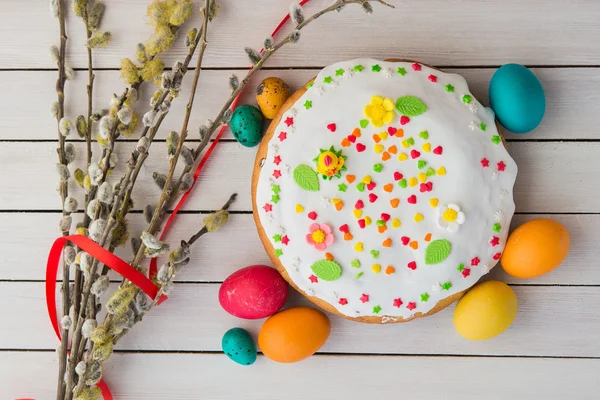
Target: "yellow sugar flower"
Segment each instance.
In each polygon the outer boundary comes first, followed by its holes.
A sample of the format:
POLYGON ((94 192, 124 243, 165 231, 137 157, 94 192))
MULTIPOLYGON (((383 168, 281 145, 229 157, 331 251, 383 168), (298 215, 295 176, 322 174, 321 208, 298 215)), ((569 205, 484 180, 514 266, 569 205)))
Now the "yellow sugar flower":
POLYGON ((394 103, 392 99, 388 98, 384 98, 380 96, 373 96, 371 99, 370 104, 365 106, 364 111, 365 116, 370 119, 371 123, 376 127, 380 127, 384 125, 392 122, 395 116, 394 109, 394 103))

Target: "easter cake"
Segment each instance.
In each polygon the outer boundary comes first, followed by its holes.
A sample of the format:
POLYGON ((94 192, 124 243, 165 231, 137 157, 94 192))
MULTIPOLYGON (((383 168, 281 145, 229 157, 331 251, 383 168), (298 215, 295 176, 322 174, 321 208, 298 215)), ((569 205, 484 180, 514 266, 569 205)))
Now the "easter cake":
POLYGON ((471 93, 464 78, 414 62, 357 59, 329 65, 287 101, 273 120, 258 150, 252 183, 254 216, 260 237, 276 268, 289 283, 322 308, 356 321, 371 323, 402 322, 435 313, 450 304, 495 266, 503 251, 514 211, 513 188, 518 168, 504 146, 491 109, 484 107, 471 93))

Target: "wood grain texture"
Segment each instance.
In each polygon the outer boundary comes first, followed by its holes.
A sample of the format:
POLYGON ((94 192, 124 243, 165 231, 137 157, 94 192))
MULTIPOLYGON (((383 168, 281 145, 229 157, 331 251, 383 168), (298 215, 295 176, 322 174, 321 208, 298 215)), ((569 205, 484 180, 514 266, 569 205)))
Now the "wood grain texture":
MULTIPOLYGON (((271 66, 323 66, 342 59, 367 55, 379 58, 401 56, 434 65, 499 65, 509 62, 542 65, 600 64, 599 24, 600 12, 594 0, 493 0, 489 1, 467 0, 421 0, 417 1, 393 1, 396 11, 374 5, 374 14, 368 17, 358 6, 350 6, 340 15, 327 15, 306 29, 299 43, 280 52, 272 59, 271 66)), ((262 0, 258 8, 254 1, 223 0, 220 14, 209 31, 208 39, 210 43, 204 63, 206 67, 242 67, 248 65, 243 46, 261 47, 264 39, 288 11, 288 3, 280 0, 262 0)), ((46 50, 58 39, 57 23, 50 17, 47 7, 21 0, 4 0, 2 19, 4 38, 0 48, 0 68, 55 68, 46 50), (28 30, 22 29, 26 20, 28 30)), ((101 28, 113 32, 113 41, 107 49, 98 51, 97 63, 98 67, 117 67, 123 56, 133 57, 136 43, 145 40, 152 30, 145 22, 146 0, 110 0, 101 28)), ((70 46, 68 59, 74 66, 83 67, 85 63, 82 24, 69 10, 67 23, 70 46)), ((180 35, 177 45, 165 58, 167 64, 184 57, 183 35, 180 35)), ((322 8, 331 2, 318 0, 307 5, 307 14, 322 8)), ((197 11, 183 29, 199 25, 200 16, 197 11)))
MULTIPOLYGON (((204 236, 192 250, 190 266, 176 278, 182 282, 221 282, 233 272, 247 265, 262 264, 271 265, 269 258, 266 254, 258 237, 252 216, 247 214, 235 214, 230 216, 229 222, 216 234, 204 236)), ((43 280, 45 276, 44 268, 47 254, 51 241, 57 234, 58 213, 0 213, 0 254, 3 254, 3 261, 0 265, 0 279, 13 280, 43 280), (23 244, 27 245, 28 251, 23 251, 23 244), (32 230, 23 228, 33 226, 37 228, 32 230)), ((515 215, 510 228, 515 228, 524 222, 536 218, 549 217, 564 224, 571 236, 571 247, 568 257, 562 265, 550 273, 534 279, 519 279, 508 276, 499 266, 493 269, 489 276, 512 284, 575 285, 600 285, 600 270, 597 266, 597 261, 600 257, 600 215, 515 215)), ((180 214, 167 237, 174 246, 182 238, 188 237, 195 233, 205 214, 180 214)), ((141 214, 131 214, 129 218, 132 234, 140 234, 146 226, 141 214)), ((119 249, 115 253, 127 261, 132 255, 129 244, 125 247, 119 249)), ((74 221, 78 221, 82 214, 78 214, 74 221)), ((116 280, 117 275, 110 275, 116 280)))
MULTIPOLYGON (((255 103, 252 89, 265 76, 280 76, 296 89, 325 65, 349 58, 398 56, 416 59, 464 75, 475 95, 486 104, 489 79, 498 65, 511 62, 548 67, 534 68, 547 94, 547 111, 541 127, 526 135, 507 134, 509 149, 521 169, 514 192, 518 211, 532 214, 514 216, 512 227, 547 212, 566 214, 549 216, 564 223, 572 236, 572 249, 563 266, 533 281, 510 278, 498 266, 487 277, 512 283, 519 299, 518 319, 505 334, 486 342, 466 342, 452 329, 452 306, 431 318, 404 325, 370 326, 332 317, 332 337, 321 350, 326 353, 293 365, 279 365, 260 356, 255 366, 243 369, 219 354, 221 335, 229 328, 242 325, 256 335, 262 321, 241 321, 222 311, 217 302, 218 282, 240 267, 251 264, 269 264, 250 214, 235 214, 221 232, 202 238, 169 301, 152 312, 119 346, 138 353, 115 353, 105 373, 116 399, 307 400, 391 398, 462 400, 598 399, 600 347, 598 343, 600 294, 600 229, 600 215, 578 215, 573 213, 600 213, 600 132, 596 120, 600 112, 600 6, 596 0, 447 0, 394 1, 395 12, 378 7, 368 18, 358 7, 350 7, 341 15, 329 15, 307 28, 298 44, 282 50, 268 62, 272 70, 259 72, 242 98, 242 103, 255 103), (187 354, 146 353, 142 351, 192 351, 187 354), (541 143, 534 140, 570 140, 574 143, 541 143)), ((0 83, 6 95, 0 99, 0 167, 0 304, 0 398, 32 397, 40 400, 54 398, 56 371, 55 340, 44 309, 43 283, 46 254, 57 231, 59 199, 55 191, 55 144, 30 141, 55 140, 55 127, 48 110, 54 95, 55 69, 47 48, 58 41, 58 26, 48 13, 47 1, 3 0, 0 16, 0 83)), ((221 13, 211 28, 198 100, 190 122, 192 139, 198 126, 214 115, 227 95, 226 78, 231 72, 242 76, 248 63, 242 47, 260 47, 269 30, 288 12, 288 2, 221 0, 221 13)), ((255 151, 230 143, 219 144, 188 204, 168 236, 174 242, 195 232, 204 216, 195 211, 217 209, 232 190, 241 193, 233 210, 250 211, 250 179, 255 151)), ((102 26, 115 34, 113 44, 96 52, 95 65, 102 68, 117 69, 122 57, 133 57, 136 42, 145 40, 152 30, 145 22, 145 9, 150 0, 104 0, 108 7, 102 26)), ((166 167, 165 143, 155 145, 134 197, 137 211, 158 199, 159 190, 150 182, 152 171, 166 167)), ((68 9, 69 64, 86 68, 82 25, 68 9)), ((97 71, 95 104, 105 107, 112 93, 124 90, 116 70, 97 71)), ((73 119, 85 109, 85 72, 79 70, 76 79, 67 83, 67 112, 73 119)), ((184 100, 177 100, 159 136, 162 140, 171 129, 179 129, 184 100)), ((167 66, 184 57, 183 34, 164 59, 167 66)), ((138 234, 145 226, 141 214, 131 214, 132 230, 138 234)), ((146 88, 137 107, 143 111, 153 89, 146 88)), ((288 305, 305 305, 309 303, 294 292, 288 305)), ((311 0, 309 13, 331 0, 311 0)), ((133 142, 120 149, 121 160, 126 159, 133 142)), ((182 30, 198 25, 198 12, 182 30)), ((124 248, 117 253, 128 260, 130 249, 124 248)))
MULTIPOLYGON (((600 68, 533 68, 545 88, 547 100, 547 111, 541 125, 533 131, 525 135, 506 133, 508 140, 553 139, 600 139, 600 130, 596 122, 600 109, 600 68)), ((0 85, 9 93, 27 93, 27 107, 21 102, 15 102, 12 96, 0 97, 0 108, 9 118, 1 118, 0 123, 0 140, 46 139, 55 140, 54 123, 49 113, 49 107, 56 94, 50 90, 56 79, 56 71, 0 71, 0 85), (39 117, 31 118, 31 109, 39 111, 39 117)), ((246 70, 207 70, 200 75, 199 91, 202 101, 195 104, 190 124, 194 131, 191 138, 197 138, 195 130, 209 118, 214 118, 228 95, 227 78, 232 72, 242 78, 246 70)), ((269 76, 277 76, 283 79, 295 90, 318 72, 317 70, 297 69, 292 70, 279 69, 258 71, 240 100, 240 104, 256 104, 254 90, 261 80, 269 76)), ((88 76, 81 70, 72 81, 66 83, 66 114, 74 119, 86 111, 87 98, 85 92, 88 76)), ((94 102, 99 108, 106 107, 112 93, 121 93, 124 88, 118 71, 97 71, 96 76, 96 88, 94 92, 94 102)), ((488 86, 495 69, 449 69, 443 71, 461 74, 469 83, 470 89, 481 102, 488 104, 488 86)), ((163 123, 158 137, 164 139, 170 130, 180 130, 180 122, 184 114, 184 104, 189 92, 188 76, 184 82, 184 88, 179 99, 175 100, 169 114, 163 123)), ((148 85, 142 88, 139 101, 135 107, 140 114, 147 111, 154 86, 148 85)), ((233 139, 229 129, 223 138, 233 139)), ((69 139, 79 140, 76 134, 69 139)))
MULTIPOLYGON (((374 325, 357 323, 329 313, 332 326, 331 336, 319 352, 329 353, 481 355, 510 356, 600 357, 600 344, 597 339, 597 333, 600 329, 600 317, 596 311, 600 306, 600 287, 514 287, 519 303, 519 313, 510 328, 498 337, 487 341, 471 342, 460 337, 454 329, 452 320, 454 304, 434 316, 402 324, 374 325)), ((117 346, 122 350, 201 351, 221 351, 221 337, 227 329, 236 326, 245 327, 255 338, 264 320, 241 320, 226 313, 218 304, 218 284, 178 284, 167 302, 154 310, 145 317, 143 323, 130 332, 117 346)), ((0 333, 0 349, 55 349, 56 342, 45 311, 43 283, 12 283, 2 282, 0 286, 5 302, 13 306, 0 308, 0 320, 8 322, 18 320, 18 324, 6 323, 0 333)), ((293 291, 286 306, 314 306, 297 292, 293 291)))
MULTIPOLYGON (((529 400, 533 399, 562 400, 569 398, 580 400, 596 400, 600 385, 597 375, 600 360, 445 357, 410 357, 316 356, 296 364, 283 365, 272 362, 261 356, 253 367, 243 368, 220 355, 172 354, 114 354, 104 375, 117 399, 140 400, 191 399, 232 400, 243 398, 249 400, 328 400, 351 399, 396 399, 399 395, 408 399, 515 400, 529 400)), ((26 396, 42 399, 53 399, 54 370, 55 362, 53 353, 7 353, 0 353, 0 376, 11 376, 15 379, 5 379, 0 387, 0 397, 7 399, 26 396)))
MULTIPOLYGON (((600 186, 600 163, 590 161, 600 159, 600 142, 583 143, 573 142, 513 142, 508 144, 508 150, 517 163, 519 169, 514 192, 518 212, 600 212, 600 203, 596 197, 600 186)), ((60 208, 60 200, 55 191, 57 176, 54 168, 56 143, 30 142, 25 143, 5 142, 0 144, 0 153, 6 166, 10 166, 10 170, 0 175, 0 186, 2 193, 0 200, 0 210, 56 210, 60 208), (22 185, 35 182, 37 193, 34 197, 22 185)), ((230 193, 237 192, 239 195, 231 210, 251 210, 250 182, 256 148, 248 149, 234 142, 224 142, 218 145, 199 182, 184 210, 213 210, 219 208, 230 193)), ((151 175, 153 171, 165 172, 166 146, 164 142, 153 144, 150 156, 142 169, 133 197, 137 210, 142 209, 147 202, 156 201, 160 193, 158 187, 152 183, 151 175)), ((121 161, 126 160, 135 144, 127 142, 116 151, 121 161)), ((81 165, 82 157, 81 153, 74 165, 81 165)), ((121 168, 117 168, 113 176, 119 177, 121 168)))

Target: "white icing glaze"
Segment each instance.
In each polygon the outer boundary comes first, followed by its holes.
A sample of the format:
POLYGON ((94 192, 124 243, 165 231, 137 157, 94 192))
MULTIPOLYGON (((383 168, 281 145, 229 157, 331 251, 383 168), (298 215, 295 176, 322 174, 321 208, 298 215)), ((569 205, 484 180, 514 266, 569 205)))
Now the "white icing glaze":
POLYGON ((371 59, 357 59, 331 65, 320 72, 314 83, 283 116, 273 135, 257 184, 257 204, 260 221, 274 248, 282 251, 279 260, 295 284, 303 291, 329 303, 341 313, 350 316, 381 316, 385 322, 411 318, 416 313, 430 311, 440 300, 470 287, 494 266, 504 246, 515 206, 511 195, 518 168, 500 141, 491 138, 498 135, 492 110, 478 103, 474 96, 470 103, 465 103, 462 96, 470 94, 466 81, 459 75, 444 73, 421 65, 421 71, 415 71, 411 63, 384 62, 371 59), (425 113, 411 118, 408 124, 401 126, 398 110, 392 123, 378 129, 370 122, 356 141, 367 146, 364 152, 358 153, 354 144, 343 148, 340 143, 366 118, 363 109, 375 95, 396 99, 401 96, 416 96, 428 107, 425 113), (341 178, 321 179, 318 193, 301 189, 294 180, 292 171, 301 163, 317 170, 313 159, 319 155, 319 150, 332 146, 348 158, 341 178), (390 136, 381 142, 386 149, 395 144, 399 154, 416 148, 421 154, 418 160, 428 161, 426 168, 418 169, 416 160, 398 161, 396 154, 385 162, 374 150, 373 134, 386 130, 388 126, 404 129, 404 138, 390 136), (394 179, 393 172, 400 171, 407 180, 430 168, 445 167, 445 176, 435 175, 426 179, 433 184, 433 191, 420 193, 419 186, 401 188, 394 179), (343 270, 338 280, 311 282, 311 265, 324 258, 328 251, 343 270), (305 237, 313 223, 328 224, 335 238, 335 242, 322 252, 308 244, 305 237), (428 244, 424 239, 429 232, 432 240, 447 239, 452 246, 449 256, 439 264, 425 264, 425 251, 428 244), (457 204, 466 217, 456 233, 438 226, 440 210, 450 204, 457 204), (373 222, 362 230, 353 215, 354 205, 359 199, 364 202, 362 218, 369 215, 373 222), (400 228, 393 228, 389 220, 384 234, 378 232, 376 223, 382 212, 402 221, 400 228), (364 175, 370 175, 376 184, 372 191, 359 192, 356 187, 364 175), (344 208, 338 212, 332 204, 323 208, 322 199, 337 199, 344 201, 344 208), (346 241, 338 228, 347 223, 354 240, 346 241), (442 155, 424 151, 421 146, 426 143, 431 143, 431 149, 442 145, 442 155), (419 242, 416 250, 401 243, 402 235, 419 242), (405 150, 400 143, 411 136, 416 144, 405 150), (272 184, 279 185, 278 202, 272 202, 272 184), (285 229, 287 244, 274 240, 275 235, 284 235, 279 226, 285 229), (281 142, 279 132, 290 132, 292 127, 296 131, 281 142), (391 208, 389 201, 394 198, 401 199, 398 208, 391 208), (388 77, 390 71, 397 71, 400 66, 406 70, 405 76, 395 73, 388 77), (356 175, 356 181, 350 185, 345 178, 347 174, 356 175), (354 244, 363 242, 364 252, 354 251, 354 244), (414 193, 418 204, 409 204, 406 199, 414 193), (471 272, 465 278, 460 270, 460 263, 471 272), (374 172, 373 164, 384 164, 381 173, 374 172), (391 237, 392 247, 382 247, 382 241, 391 237), (377 274, 370 268, 374 264, 381 264, 381 272, 377 274), (436 209, 428 203, 431 198, 440 199, 436 209), (384 191, 383 186, 389 183, 394 185, 391 193, 384 191), (414 222, 415 213, 423 214, 423 222, 414 222), (368 200, 370 192, 379 196, 373 204, 368 200), (411 271, 406 264, 416 260, 417 268, 411 271), (389 275, 385 273, 386 266, 394 266, 395 272, 389 275), (425 130, 430 134, 426 141, 418 135, 425 130), (319 216, 313 221, 307 217, 313 210, 319 216), (371 257, 370 250, 381 252, 376 260, 371 257), (348 185, 346 192, 339 192, 338 184, 348 185), (360 260, 360 268, 351 267, 351 261, 360 260), (370 69, 376 63, 382 68, 378 73, 370 69), (498 170, 497 165, 501 160, 505 165, 503 172, 498 170), (501 222, 500 232, 494 232, 493 225, 501 222), (400 307, 394 306, 394 298, 403 301, 400 307), (364 293, 368 295, 367 303, 359 300, 364 293), (287 117, 294 118, 291 126, 285 123, 287 117), (363 71, 355 71, 355 65, 365 66, 363 71), (333 123, 337 126, 333 133, 327 126, 333 123), (275 155, 282 159, 278 166, 274 162, 275 155), (282 172, 278 179, 273 176, 275 170, 282 172), (482 158, 489 160, 489 165, 484 168, 482 158), (478 265, 471 265, 475 256, 479 259, 478 265), (303 105, 312 100, 312 107, 308 109, 303 105), (454 91, 448 92, 445 85, 452 85, 454 91), (305 209, 296 213, 297 203, 305 209), (324 77, 331 77, 334 81, 326 83, 324 77), (271 205, 271 211, 265 211, 264 205, 271 205), (495 236, 500 244, 491 245, 495 236), (335 76, 338 70, 345 71, 341 76, 335 76), (413 311, 406 307, 415 302, 413 311), (422 302, 425 292, 430 298, 422 302))

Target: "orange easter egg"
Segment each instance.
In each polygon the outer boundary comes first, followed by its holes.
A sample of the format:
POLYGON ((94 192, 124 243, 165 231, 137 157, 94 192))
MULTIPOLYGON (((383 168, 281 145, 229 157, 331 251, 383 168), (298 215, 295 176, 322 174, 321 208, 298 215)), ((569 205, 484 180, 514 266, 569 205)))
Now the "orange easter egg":
POLYGON ((260 330, 258 337, 258 345, 265 356, 274 361, 284 363, 291 363, 300 361, 312 355, 321 348, 328 338, 330 333, 330 321, 324 313, 315 309, 307 307, 295 307, 280 312, 267 319, 260 330))
POLYGON ((560 265, 567 256, 570 245, 570 237, 566 228, 560 223, 550 219, 542 218, 529 221, 520 226, 510 234, 501 259, 502 268, 510 275, 519 278, 534 278, 546 274, 560 265))

